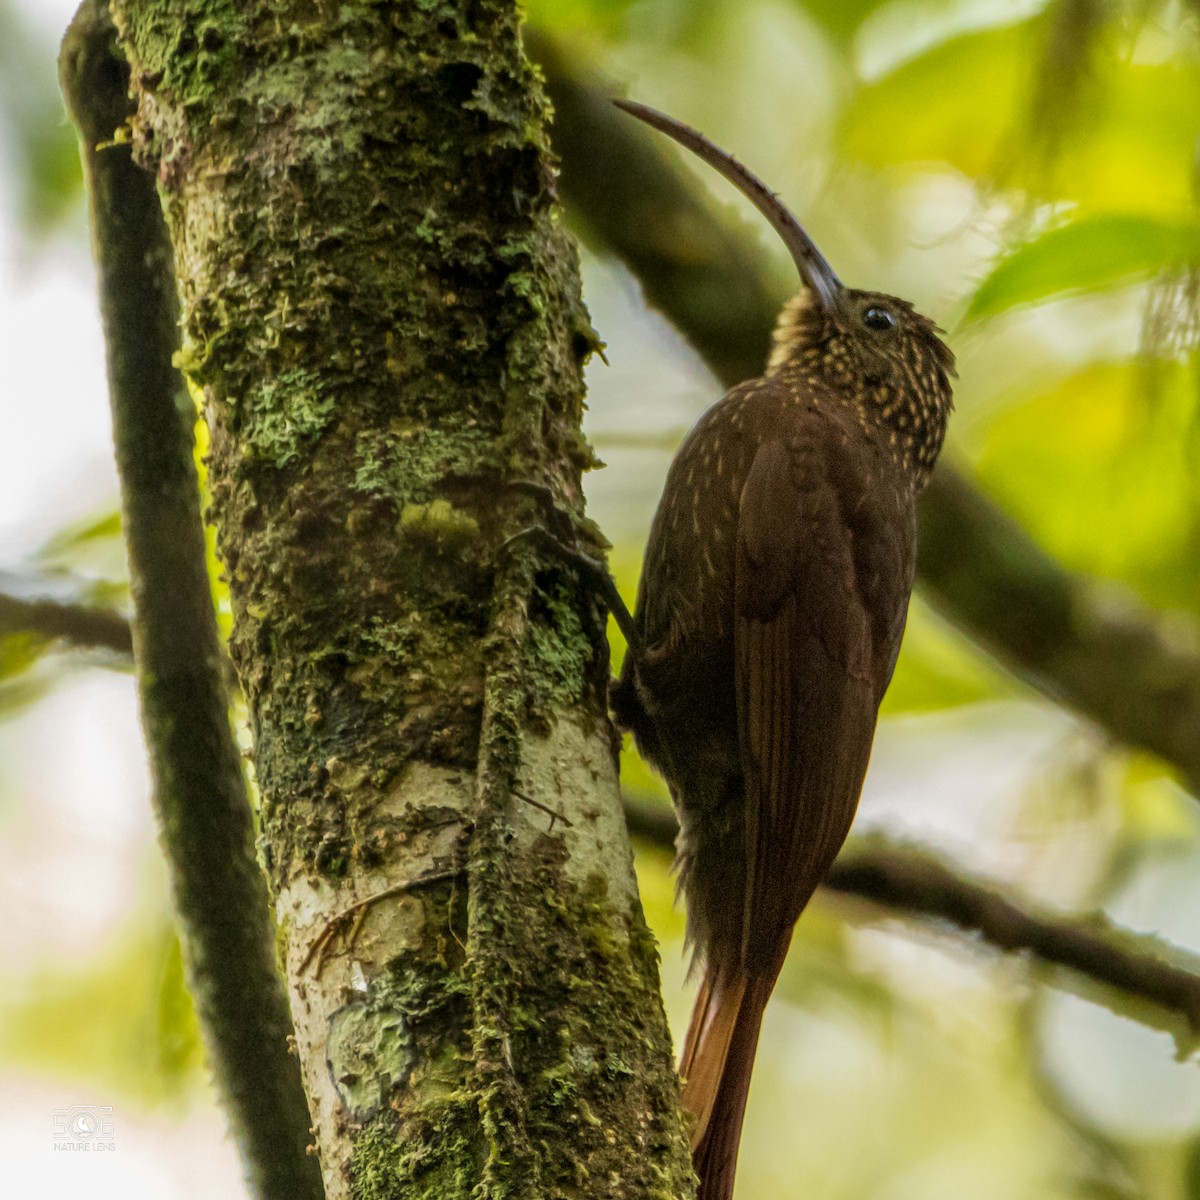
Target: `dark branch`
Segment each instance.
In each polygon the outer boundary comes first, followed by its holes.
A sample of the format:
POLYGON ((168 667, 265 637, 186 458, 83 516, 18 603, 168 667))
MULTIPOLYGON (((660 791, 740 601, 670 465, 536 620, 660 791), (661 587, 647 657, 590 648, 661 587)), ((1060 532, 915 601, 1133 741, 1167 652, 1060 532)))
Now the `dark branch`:
MULTIPOLYGON (((998 889, 954 871, 932 853, 873 837, 856 839, 833 867, 824 885, 828 890, 864 899, 898 917, 944 922, 1001 950, 1027 953, 1047 967, 1058 967, 1150 1004, 1148 1012, 1134 1014, 1140 1021, 1179 1036, 1200 1030, 1200 962, 1158 939, 1121 930, 1099 915, 1076 917, 1045 914, 1011 900, 998 889)), ((672 850, 677 829, 675 817, 665 804, 627 796, 623 799, 627 825, 633 837, 664 849, 672 850)), ((1105 1004, 1106 997, 1089 994, 1105 1004)), ((103 614, 118 622, 117 614, 103 614)))
POLYGON ((189 964, 189 982, 255 1195, 265 1198, 316 1200, 323 1194, 318 1165, 306 1152, 310 1121, 297 1063, 288 1053, 291 1019, 276 967, 266 884, 254 856, 252 823, 239 754, 231 732, 216 623, 210 599, 193 455, 191 406, 171 362, 178 341, 170 247, 152 178, 134 165, 128 146, 111 142, 128 117, 128 67, 119 53, 105 2, 85 0, 65 37, 60 59, 61 83, 80 136, 90 201, 108 365, 115 442, 135 609, 133 644, 159 822, 189 964))
POLYGON ((111 609, 45 599, 25 599, 0 592, 0 635, 18 632, 32 633, 48 640, 62 640, 77 648, 107 650, 121 656, 122 666, 125 659, 132 654, 132 636, 128 620, 121 614, 111 609))
MULTIPOLYGON (((1049 981, 1176 1037, 1182 1046, 1190 1046, 1200 1031, 1200 959, 1156 937, 1134 934, 1113 925, 1101 914, 1076 915, 1052 914, 1005 895, 1000 889, 956 872, 932 853, 873 835, 851 840, 823 884, 827 890, 862 899, 886 909, 888 914, 947 924, 1001 951, 1025 953, 1053 972, 1049 981), (1118 1002, 1112 992, 1120 993, 1128 1002, 1118 1002)), ((631 834, 662 848, 673 848, 676 824, 667 806, 626 798, 625 811, 631 834)))
MULTIPOLYGON (((1180 1033, 1180 1018, 1189 1030, 1200 1027, 1200 967, 1177 950, 1154 938, 1136 936, 1113 927, 1101 917, 1052 916, 1018 904, 1001 893, 958 874, 924 851, 859 841, 835 864, 826 885, 829 889, 865 899, 898 914, 948 923, 961 930, 978 935, 987 943, 1007 951, 1021 951, 1050 966, 1060 968, 1145 1002, 1155 1012, 1137 1014, 1148 1023, 1180 1033)), ((627 801, 626 812, 631 834, 667 849, 673 845, 676 821, 665 806, 627 801)), ((89 627, 68 604, 61 620, 76 630, 89 627)), ((1134 635, 1146 636, 1146 625, 1136 620, 1124 622, 1134 635)), ((968 509, 977 496, 967 487, 959 506, 968 509)), ((121 620, 116 613, 100 613, 115 632, 121 620)), ((1185 680, 1191 675, 1186 656, 1177 650, 1185 680)), ((985 501, 984 526, 998 516, 985 501)), ((611 111, 606 99, 596 112, 606 118, 611 111)), ((1107 625, 1120 622, 1108 605, 1107 625)), ((1030 546, 1019 532, 1014 540, 1018 546, 1030 546)), ((1051 564, 1052 580, 1064 574, 1051 564)), ((734 360, 737 351, 731 340, 728 356, 734 360)), ((94 644, 88 636, 80 635, 79 644, 94 644)), ((996 567, 1011 583, 1007 569, 996 567)), ((1090 585, 1080 585, 1085 592, 1094 593, 1090 585)))
POLYGON ((1066 571, 1010 518, 959 474, 939 466, 921 503, 918 571, 925 595, 963 630, 1045 694, 1098 723, 1116 740, 1150 751, 1178 768, 1192 793, 1200 796, 1200 627, 1184 613, 1161 614, 1136 599, 1129 591, 1066 571))
POLYGON ((526 39, 531 52, 543 68, 554 109, 553 144, 562 161, 561 187, 572 216, 580 220, 586 240, 623 260, 639 281, 649 304, 665 313, 694 345, 719 379, 731 384, 761 373, 766 362, 772 329, 783 298, 771 279, 786 288, 795 271, 774 275, 748 221, 735 224, 718 212, 692 174, 682 168, 682 155, 665 153, 650 135, 610 102, 616 89, 583 80, 573 72, 553 41, 530 32, 526 39))
POLYGON ((1134 933, 1114 925, 1101 912, 1078 915, 1050 913, 1007 896, 1000 889, 963 876, 926 851, 871 836, 855 841, 827 878, 826 888, 973 933, 999 951, 1030 953, 1038 963, 1075 974, 1075 982, 1056 971, 1051 982, 1081 991, 1090 999, 1174 1035, 1186 1047, 1200 1032, 1200 958, 1154 936, 1134 933), (1122 993, 1136 1003, 1133 1009, 1091 989, 1079 989, 1079 979, 1122 993))
MULTIPOLYGON (((1150 751, 1177 767, 1193 791, 1200 794, 1200 631, 1194 621, 1175 613, 1169 622, 1146 606, 1063 569, 1010 518, 944 461, 921 500, 919 574, 924 593, 956 624, 1034 686, 1105 728, 1115 739, 1150 751)), ((762 372, 772 327, 784 297, 772 281, 779 278, 748 225, 733 226, 679 164, 609 100, 613 90, 580 80, 550 41, 531 36, 531 48, 543 66, 556 112, 554 143, 562 159, 561 188, 591 241, 622 260, 641 283, 648 302, 665 313, 694 345, 723 384, 730 385, 762 372)))

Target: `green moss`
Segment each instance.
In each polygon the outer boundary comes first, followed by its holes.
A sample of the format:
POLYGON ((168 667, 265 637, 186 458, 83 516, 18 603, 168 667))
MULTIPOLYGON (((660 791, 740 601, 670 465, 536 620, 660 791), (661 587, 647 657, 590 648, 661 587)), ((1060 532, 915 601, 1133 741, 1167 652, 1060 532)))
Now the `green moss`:
POLYGON ((439 499, 427 504, 406 504, 402 510, 396 531, 404 537, 433 544, 438 550, 451 551, 461 550, 477 541, 480 530, 478 521, 470 514, 457 509, 447 500, 439 499))
MULTIPOLYGON (((505 1033, 515 1090, 524 1098, 522 1124, 525 1151, 538 1157, 535 1191, 517 1168, 523 1151, 511 1145, 499 1161, 494 1120, 480 1124, 479 1068, 469 1053, 445 1051, 422 1059, 421 1080, 372 1113, 356 1143, 352 1168, 353 1194, 361 1200, 460 1200, 474 1195, 572 1197, 591 1180, 603 1181, 599 1195, 608 1195, 609 1180, 621 1179, 621 1196, 679 1199, 688 1189, 687 1150, 676 1112, 677 1086, 662 1025, 628 1018, 657 1005, 657 969, 643 972, 630 952, 643 927, 639 914, 623 913, 610 903, 607 879, 597 872, 576 887, 564 877, 562 847, 556 838, 544 838, 519 870, 511 903, 519 907, 520 918, 493 933, 505 954, 524 955, 536 944, 559 962, 557 971, 523 975, 516 990, 508 993, 505 1033), (485 1159, 492 1162, 492 1184, 485 1194, 476 1190, 485 1159), (640 1115, 632 1131, 625 1116, 631 1111, 640 1115), (528 903, 531 892, 545 902, 528 903)), ((479 981, 438 979, 413 959, 401 958, 370 1000, 376 1012, 402 1023, 405 1031, 386 1059, 395 1063, 423 1032, 471 1001, 479 981)), ((373 1035, 356 1039, 356 1045, 375 1044, 373 1035)))
POLYGON ((305 442, 318 436, 329 423, 335 408, 335 397, 321 371, 309 368, 295 367, 263 381, 251 390, 241 411, 234 417, 242 424, 242 443, 248 452, 261 458, 279 469, 299 459, 305 442))
MULTIPOLYGON (((203 369, 209 358, 212 345, 212 341, 202 344, 198 344, 186 338, 179 349, 172 354, 172 366, 194 380, 199 380, 202 376, 203 369)), ((219 332, 214 338, 219 337, 219 332)))
POLYGON ((471 1196, 483 1152, 476 1101, 466 1084, 471 1060, 465 1046, 456 1042, 462 1036, 464 1011, 469 1002, 469 989, 459 974, 430 970, 430 963, 405 954, 393 964, 387 977, 378 984, 374 1001, 382 1012, 399 1014, 404 1025, 406 1045, 420 1047, 420 1054, 411 1058, 413 1076, 388 1099, 396 1106, 378 1105, 355 1140, 351 1163, 352 1195, 363 1200, 454 1200, 471 1196), (449 1026, 456 1034, 448 1044, 435 1033, 442 1026, 449 1026))
POLYGON ((226 87, 237 71, 240 57, 239 48, 246 38, 246 12, 233 0, 211 0, 205 6, 204 18, 196 22, 181 19, 177 5, 165 4, 121 5, 114 15, 124 43, 139 50, 134 60, 144 86, 168 95, 173 103, 184 109, 206 106, 226 87))
POLYGON ((491 440, 476 420, 463 423, 452 429, 445 429, 425 419, 398 418, 390 421, 386 428, 363 430, 356 435, 355 453, 357 460, 354 483, 355 489, 363 494, 403 502, 427 503, 447 480, 464 477, 477 482, 486 475, 497 477, 501 472, 491 440))
POLYGON ((347 1005, 334 1014, 329 1023, 327 1046, 327 1062, 341 1101, 353 1120, 362 1120, 376 1112, 396 1088, 406 1083, 415 1059, 415 1049, 411 1031, 402 1011, 381 1009, 375 1004, 360 1003, 347 1005))
MULTIPOLYGON (((506 537, 545 514, 535 483, 569 522, 582 525, 579 473, 594 461, 580 433, 582 361, 597 342, 580 301, 576 254, 557 216, 545 152, 545 110, 520 47, 515 6, 500 0, 344 3, 293 8, 219 0, 207 39, 184 63, 179 3, 145 0, 123 28, 144 66, 139 152, 158 173, 176 248, 189 369, 203 384, 211 420, 211 500, 236 618, 230 646, 252 714, 266 858, 274 882, 342 874, 364 896, 378 867, 403 876, 429 844, 397 797, 417 770, 448 767, 477 782, 467 878, 423 897, 422 945, 343 1009, 329 1046, 343 1100, 362 1121, 348 1162, 355 1195, 370 1200, 602 1196, 616 1177, 628 1197, 687 1194, 687 1155, 653 952, 639 913, 609 894, 602 874, 572 886, 562 830, 524 847, 511 816, 526 738, 558 713, 592 727, 601 722, 607 663, 602 620, 577 579, 559 564, 501 550, 506 537)), ((319 1131, 334 1171, 348 1164, 333 1131, 319 1131)))
POLYGON ((534 620, 530 621, 528 648, 525 666, 532 710, 540 713, 567 708, 581 701, 595 656, 595 649, 578 610, 577 592, 561 579, 552 588, 538 593, 534 620))
POLYGON ((657 968, 644 973, 631 953, 641 921, 617 909, 609 900, 607 878, 596 872, 579 888, 568 883, 556 863, 552 839, 545 839, 528 884, 554 896, 553 902, 523 906, 519 933, 500 934, 514 955, 533 942, 544 945, 559 968, 539 980, 526 980, 511 1009, 512 1053, 521 1092, 527 1099, 524 1119, 528 1135, 541 1147, 541 1175, 548 1195, 565 1195, 580 1172, 593 1179, 624 1179, 623 1196, 651 1195, 657 1178, 676 1178, 676 1197, 686 1190, 687 1156, 675 1110, 678 1083, 670 1066, 670 1048, 663 1025, 629 1019, 631 1014, 652 1012, 657 1005, 657 968), (648 1122, 632 1132, 624 1115, 633 1110, 645 1114, 648 1122), (619 1129, 617 1146, 610 1136, 619 1129))
POLYGON ((436 1117, 418 1136, 400 1137, 390 1125, 368 1127, 356 1136, 351 1164, 351 1193, 355 1200, 467 1200, 472 1197, 479 1170, 479 1157, 477 1141, 478 1117, 472 1110, 469 1100, 465 1098, 456 1103, 440 1105, 436 1117))

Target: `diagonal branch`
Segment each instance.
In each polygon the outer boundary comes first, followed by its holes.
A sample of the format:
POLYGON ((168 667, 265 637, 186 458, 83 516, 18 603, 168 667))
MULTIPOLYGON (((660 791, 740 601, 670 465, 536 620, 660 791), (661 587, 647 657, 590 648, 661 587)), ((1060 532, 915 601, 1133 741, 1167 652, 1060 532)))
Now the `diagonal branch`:
POLYGON ((230 727, 215 618, 210 600, 192 445, 191 407, 171 363, 178 343, 171 254, 153 179, 133 164, 128 147, 110 142, 129 117, 128 74, 103 0, 85 0, 64 39, 60 60, 61 85, 80 135, 90 200, 106 345, 115 442, 135 611, 132 639, 159 822, 189 964, 189 981, 255 1196, 277 1200, 322 1196, 316 1160, 307 1155, 309 1116, 297 1062, 287 1053, 291 1022, 277 970, 266 885, 254 856, 252 822, 238 751, 230 727))
POLYGON ((1033 904, 1017 901, 997 888, 966 877, 929 852, 872 835, 857 839, 826 880, 826 888, 976 935, 997 950, 1031 954, 1037 963, 1053 969, 1048 980, 1058 987, 1077 992, 1115 1012, 1171 1034, 1186 1053, 1200 1034, 1200 958, 1160 938, 1123 929, 1098 912, 1079 915, 1048 912, 1033 904))
MULTIPOLYGON (((1130 597, 1063 569, 1008 516, 946 462, 941 463, 922 499, 918 572, 923 592, 958 626, 1034 686, 1106 729, 1115 739, 1152 752, 1177 768, 1193 792, 1200 793, 1200 627, 1179 613, 1167 618, 1130 597)), ((591 242, 622 260, 641 283, 648 302, 672 319, 726 386, 758 374, 765 362, 770 333, 783 298, 773 286, 767 256, 746 226, 736 228, 644 131, 610 104, 611 88, 581 80, 550 40, 531 35, 531 47, 544 68, 556 113, 555 146, 562 159, 562 189, 591 242)))
MULTIPOLYGON (((1038 965, 1050 969, 1049 981, 1059 988, 1074 991, 1120 1014, 1173 1035, 1182 1049, 1190 1049, 1200 1034, 1200 958, 1154 936, 1133 933, 1114 925, 1102 914, 1053 914, 1011 897, 997 887, 959 873, 930 852, 874 834, 852 839, 824 882, 827 890, 868 901, 895 915, 948 925, 1002 951, 1028 954, 1038 965)), ((626 818, 632 835, 661 848, 673 848, 676 828, 674 816, 666 806, 625 797, 626 818)))
MULTIPOLYGON (((1013 899, 998 888, 954 870, 932 853, 876 835, 855 839, 832 869, 824 885, 830 891, 862 899, 901 918, 945 923, 1002 951, 1024 953, 1051 970, 1061 968, 1052 981, 1068 990, 1079 990, 1083 980, 1100 986, 1098 991, 1084 989, 1089 998, 1184 1040, 1200 1032, 1200 960, 1157 938, 1136 934, 1114 925, 1101 915, 1073 916, 1045 913, 1013 899), (1112 1002, 1112 989, 1143 1004, 1136 1013, 1112 1002)), ((677 824, 667 805, 625 796, 624 803, 627 825, 633 836, 659 848, 673 849, 677 824)), ((102 613, 116 628, 124 621, 118 613, 102 613)))
MULTIPOLYGON (((865 899, 899 914, 948 923, 1004 950, 1026 952, 1038 961, 1061 969, 1054 982, 1089 980, 1109 991, 1116 990, 1142 1003, 1145 1010, 1137 1012, 1138 1019, 1177 1034, 1200 1027, 1200 963, 1155 938, 1135 935, 1111 926, 1104 918, 1052 915, 1018 903, 994 888, 960 875, 926 852, 876 839, 855 843, 830 874, 827 888, 865 899)), ((655 844, 670 847, 674 841, 674 819, 666 808, 630 802, 626 811, 632 833, 655 844)), ((80 613, 67 611, 60 615, 62 622, 77 631, 77 645, 110 645, 112 631, 119 641, 122 617, 107 612, 99 625, 89 626, 80 613)), ((730 342, 727 354, 732 362, 737 356, 737 346, 730 342)), ((271 1131, 278 1136, 279 1124, 274 1120, 271 1131)))

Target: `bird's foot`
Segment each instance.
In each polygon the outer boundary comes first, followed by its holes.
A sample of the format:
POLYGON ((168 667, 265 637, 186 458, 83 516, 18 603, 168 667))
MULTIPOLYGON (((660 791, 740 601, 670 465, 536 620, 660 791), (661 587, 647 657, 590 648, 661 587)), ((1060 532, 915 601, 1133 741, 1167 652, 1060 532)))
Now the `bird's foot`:
POLYGON ((501 546, 502 552, 523 541, 530 541, 543 550, 551 553, 578 571, 583 578, 598 594, 614 617, 630 649, 634 649, 640 644, 632 615, 620 594, 613 576, 603 561, 567 544, 543 525, 531 525, 510 536, 501 546))

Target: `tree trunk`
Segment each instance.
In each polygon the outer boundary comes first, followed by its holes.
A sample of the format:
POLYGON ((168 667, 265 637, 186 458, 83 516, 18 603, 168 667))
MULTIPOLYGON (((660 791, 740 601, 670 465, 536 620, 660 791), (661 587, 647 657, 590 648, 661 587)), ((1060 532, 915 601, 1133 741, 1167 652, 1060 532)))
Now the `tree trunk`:
POLYGON ((250 709, 262 806, 262 847, 273 888, 299 1050, 329 1197, 686 1197, 691 1177, 652 940, 642 920, 618 798, 613 735, 605 711, 608 664, 601 613, 573 571, 509 536, 533 522, 584 531, 579 476, 593 461, 579 430, 582 362, 596 344, 579 297, 576 256, 557 219, 541 95, 521 49, 514 4, 492 0, 424 4, 115 0, 112 6, 137 91, 136 150, 156 172, 172 238, 183 309, 182 367, 203 390, 211 438, 208 482, 235 615, 231 649, 250 709))

